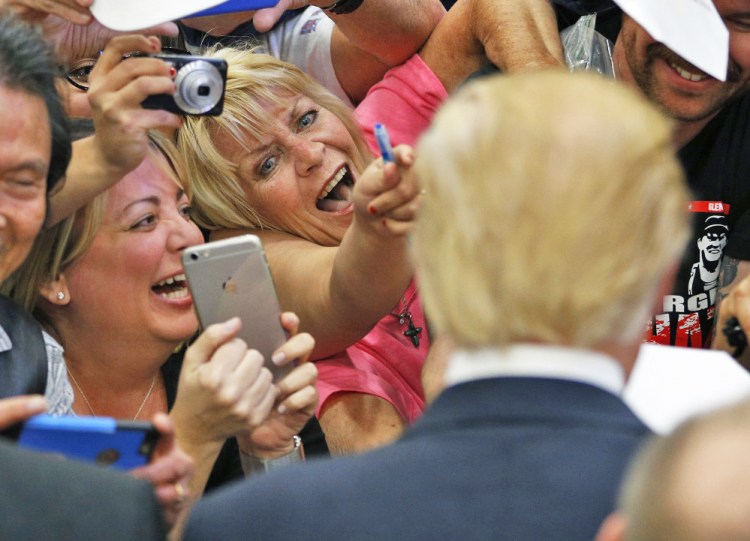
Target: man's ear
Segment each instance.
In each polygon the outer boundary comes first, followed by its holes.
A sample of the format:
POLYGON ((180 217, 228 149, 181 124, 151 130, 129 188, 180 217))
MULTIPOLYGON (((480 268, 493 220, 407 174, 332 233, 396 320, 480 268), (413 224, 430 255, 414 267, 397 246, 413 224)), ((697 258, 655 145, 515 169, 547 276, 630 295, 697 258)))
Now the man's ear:
POLYGON ((627 522, 624 516, 618 512, 613 512, 605 519, 600 528, 594 541, 623 541, 625 537, 627 522))
POLYGON ((40 292, 41 296, 54 305, 62 306, 67 305, 70 301, 70 294, 65 276, 62 272, 54 279, 40 286, 40 292))

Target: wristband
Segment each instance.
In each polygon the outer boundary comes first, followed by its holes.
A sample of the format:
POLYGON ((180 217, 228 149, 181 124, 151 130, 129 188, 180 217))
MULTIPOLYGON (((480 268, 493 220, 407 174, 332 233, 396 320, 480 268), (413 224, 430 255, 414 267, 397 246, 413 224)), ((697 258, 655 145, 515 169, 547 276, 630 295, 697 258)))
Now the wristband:
POLYGON ((240 457, 242 468, 246 476, 262 473, 290 464, 304 461, 304 450, 301 438, 298 436, 293 436, 294 448, 288 453, 278 457, 265 459, 244 453, 240 449, 240 457))
POLYGON ((325 7, 321 7, 320 9, 336 14, 346 14, 351 13, 361 6, 364 0, 339 0, 330 5, 325 7))

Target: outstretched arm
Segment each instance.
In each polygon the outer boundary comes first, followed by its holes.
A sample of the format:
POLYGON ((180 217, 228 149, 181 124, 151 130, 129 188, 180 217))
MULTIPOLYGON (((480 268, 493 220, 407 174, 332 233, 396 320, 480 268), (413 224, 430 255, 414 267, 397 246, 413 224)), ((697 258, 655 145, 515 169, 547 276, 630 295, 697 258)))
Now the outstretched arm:
POLYGON ((563 57, 554 10, 548 0, 458 0, 432 34, 420 53, 423 59, 450 92, 468 76, 481 68, 489 61, 503 71, 513 71, 551 66, 564 66, 563 57))
MULTIPOLYGON (((365 96, 370 87, 381 79, 389 68, 401 64, 419 50, 446 12, 439 0, 366 0, 353 13, 338 15, 326 12, 336 24, 332 37, 331 48, 332 63, 338 80, 353 102, 357 103, 365 96)), ((328 0, 315 0, 312 4, 324 7, 333 3, 328 0)))
MULTIPOLYGON (((336 23, 331 40, 331 60, 336 76, 345 92, 355 103, 361 100, 372 85, 381 79, 388 69, 403 62, 420 49, 445 12, 440 0, 365 0, 354 12, 340 15, 325 12, 336 23)), ((216 16, 187 19, 181 21, 188 26, 218 36, 227 35, 236 27, 252 18, 255 28, 264 32, 271 29, 285 10, 301 8, 310 5, 324 8, 333 4, 334 0, 280 0, 275 7, 251 12, 232 13, 216 16)))
POLYGON ((389 163, 384 166, 382 160, 375 160, 359 178, 354 187, 354 218, 339 247, 326 247, 283 233, 260 231, 282 307, 298 314, 302 329, 315 337, 316 345, 312 358, 318 359, 341 351, 366 335, 378 321, 397 305, 408 285, 413 273, 406 235, 415 217, 419 201, 419 188, 413 175, 404 174, 413 164, 413 151, 404 145, 396 148, 397 164, 389 163))

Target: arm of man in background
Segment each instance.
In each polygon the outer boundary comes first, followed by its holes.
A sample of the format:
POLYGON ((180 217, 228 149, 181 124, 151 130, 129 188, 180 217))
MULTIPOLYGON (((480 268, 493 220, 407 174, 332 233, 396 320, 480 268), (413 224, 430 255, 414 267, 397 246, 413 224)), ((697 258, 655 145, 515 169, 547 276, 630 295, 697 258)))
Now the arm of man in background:
MULTIPOLYGON (((736 318, 740 326, 746 333, 750 332, 750 261, 743 261, 725 255, 722 261, 719 283, 719 290, 716 300, 715 309, 717 314, 716 319, 716 324, 712 348, 726 351, 732 355, 735 351, 735 347, 730 344, 723 330, 730 318, 736 318)), ((745 347, 737 358, 738 362, 746 369, 750 371, 750 347, 745 347)))
MULTIPOLYGON (((389 68, 402 63, 419 50, 445 12, 440 0, 365 0, 352 12, 338 15, 325 10, 325 14, 336 23, 331 37, 330 53, 333 69, 342 88, 353 103, 359 102, 373 84, 380 80, 389 68)), ((321 8, 331 7, 331 0, 280 0, 278 4, 271 8, 205 17, 185 19, 181 21, 185 25, 216 37, 229 35, 234 29, 252 19, 254 28, 261 32, 268 32, 275 26, 285 11, 313 6, 321 8)))
POLYGON ((564 65, 556 18, 552 5, 546 0, 461 0, 456 3, 446 15, 446 21, 440 25, 420 53, 424 61, 440 79, 449 94, 471 74, 485 66, 488 60, 502 71, 512 71, 564 65), (466 27, 470 31, 457 31, 466 27))

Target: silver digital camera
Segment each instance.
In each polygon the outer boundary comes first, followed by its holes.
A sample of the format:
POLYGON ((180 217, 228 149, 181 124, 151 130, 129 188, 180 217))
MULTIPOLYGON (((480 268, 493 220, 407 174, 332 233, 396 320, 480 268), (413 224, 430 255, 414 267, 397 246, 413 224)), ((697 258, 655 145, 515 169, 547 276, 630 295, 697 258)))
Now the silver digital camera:
POLYGON ((150 109, 163 109, 177 114, 192 115, 206 115, 213 116, 220 115, 223 109, 224 97, 227 73, 227 64, 224 60, 201 56, 162 54, 156 54, 151 56, 163 60, 176 70, 174 81, 176 89, 175 95, 163 94, 157 94, 150 96, 142 102, 142 107, 150 109))

